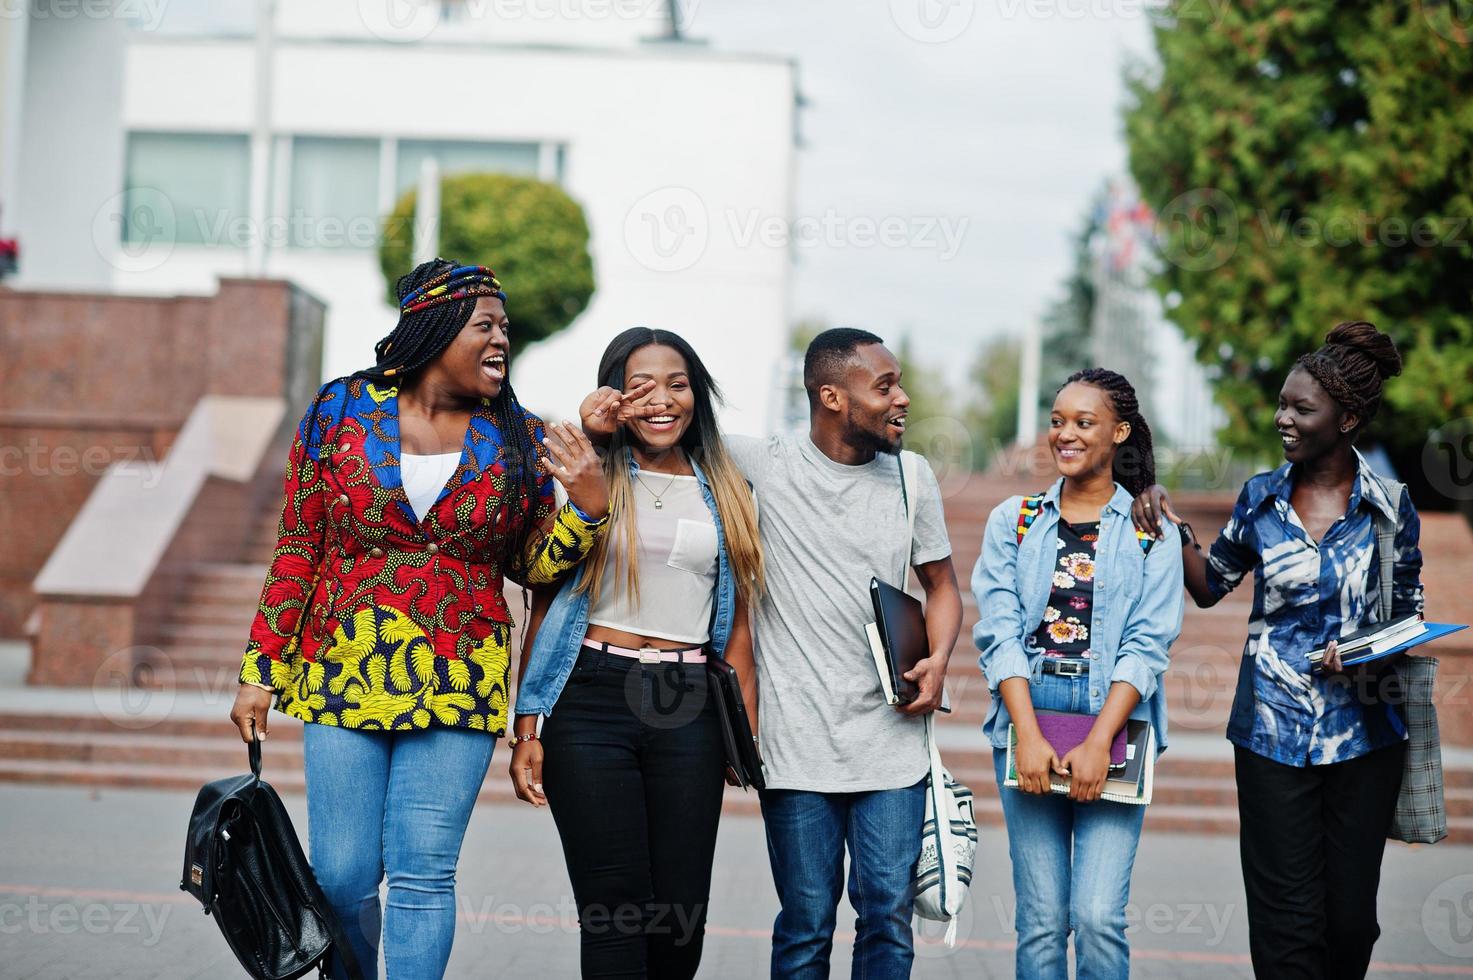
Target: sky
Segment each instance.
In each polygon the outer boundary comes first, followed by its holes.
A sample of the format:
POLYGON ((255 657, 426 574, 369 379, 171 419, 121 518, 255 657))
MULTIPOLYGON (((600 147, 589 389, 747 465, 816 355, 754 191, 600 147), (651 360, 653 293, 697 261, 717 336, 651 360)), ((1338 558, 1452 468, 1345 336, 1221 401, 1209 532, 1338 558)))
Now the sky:
POLYGON ((909 333, 916 357, 959 383, 980 345, 988 338, 1032 330, 1069 269, 1070 238, 1081 226, 1091 197, 1108 179, 1126 172, 1121 112, 1125 99, 1123 69, 1131 59, 1149 58, 1151 40, 1145 5, 1133 0, 685 0, 687 33, 723 49, 785 54, 797 59, 804 108, 794 217, 905 219, 905 244, 863 246, 842 235, 796 249, 793 314, 871 330, 886 338, 909 333))
MULTIPOLYGON (((896 343, 907 335, 915 357, 959 387, 983 342, 1034 329, 1069 269, 1071 243, 1095 191, 1126 170, 1121 118, 1126 64, 1151 56, 1148 11, 1154 0, 683 0, 686 35, 720 50, 782 55, 795 59, 803 99, 793 219, 837 230, 794 249, 792 316, 871 330, 896 343), (849 229, 888 221, 899 230, 887 243, 872 243, 849 229)), ((206 0, 167 0, 171 28, 232 23, 232 14, 206 0)), ((242 24, 250 24, 250 7, 231 8, 242 24)), ((599 0, 560 0, 574 6, 599 0)))

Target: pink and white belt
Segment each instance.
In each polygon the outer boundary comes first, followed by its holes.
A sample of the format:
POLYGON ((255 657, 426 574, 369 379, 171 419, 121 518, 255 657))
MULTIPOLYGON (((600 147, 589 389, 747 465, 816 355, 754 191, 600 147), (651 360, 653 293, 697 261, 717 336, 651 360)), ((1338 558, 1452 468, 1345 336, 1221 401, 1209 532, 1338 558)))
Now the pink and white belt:
POLYGON ((665 662, 703 663, 707 660, 703 646, 696 646, 674 649, 661 649, 648 646, 637 648, 629 648, 592 640, 585 640, 583 646, 591 649, 604 651, 615 655, 636 659, 645 664, 665 662))

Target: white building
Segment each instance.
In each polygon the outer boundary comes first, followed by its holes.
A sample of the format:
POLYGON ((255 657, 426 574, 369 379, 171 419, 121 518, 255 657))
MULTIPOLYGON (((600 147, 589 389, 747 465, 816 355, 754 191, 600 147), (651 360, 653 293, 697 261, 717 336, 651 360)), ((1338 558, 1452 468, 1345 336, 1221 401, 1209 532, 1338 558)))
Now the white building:
MULTIPOLYGON (((526 353, 513 372, 519 392, 531 409, 566 416, 593 383, 598 356, 616 331, 639 324, 678 330, 692 342, 729 392, 731 429, 757 434, 775 424, 778 375, 787 337, 790 258, 787 247, 735 233, 755 219, 787 221, 792 207, 797 68, 786 58, 720 52, 698 42, 671 40, 665 0, 277 0, 274 14, 252 16, 248 6, 141 0, 68 4, 20 5, 0 36, 0 76, 7 81, 0 118, 0 234, 19 237, 22 269, 11 285, 158 293, 212 292, 218 276, 265 275, 292 279, 330 304, 325 374, 340 375, 371 362, 373 343, 395 323, 376 256, 376 227, 431 156, 443 172, 495 169, 559 182, 583 207, 590 224, 597 293, 571 328, 526 353)), ((507 281, 511 310, 515 319, 516 282, 507 281)))

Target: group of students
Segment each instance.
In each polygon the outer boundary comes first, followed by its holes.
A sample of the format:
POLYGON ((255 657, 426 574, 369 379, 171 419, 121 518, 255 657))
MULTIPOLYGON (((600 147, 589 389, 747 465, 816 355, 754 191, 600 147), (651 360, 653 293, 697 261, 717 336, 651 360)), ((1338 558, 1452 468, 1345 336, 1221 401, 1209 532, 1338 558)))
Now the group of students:
MULTIPOLYGON (((896 359, 876 335, 844 328, 820 333, 804 357, 810 431, 751 440, 719 431, 717 383, 690 344, 670 331, 631 328, 609 343, 577 424, 545 424, 521 407, 506 377, 511 331, 504 292, 491 270, 435 259, 399 280, 400 318, 369 369, 324 385, 300 425, 290 453, 280 534, 249 641, 232 716, 244 739, 267 737, 270 705, 304 721, 311 862, 366 975, 408 980, 443 976, 455 928, 455 864, 497 736, 511 736, 510 776, 519 799, 553 812, 579 916, 583 976, 691 978, 700 963, 727 760, 705 662, 720 657, 737 670, 765 767, 760 802, 780 910, 772 931, 772 977, 827 977, 847 852, 856 977, 908 977, 913 959, 912 876, 919 855, 929 757, 922 718, 937 707, 963 615, 936 477, 922 459, 908 496, 899 459, 909 405, 896 359), (920 697, 896 708, 884 701, 865 637, 871 576, 899 583, 912 568, 924 590, 930 655, 910 673, 920 697), (514 702, 510 701, 512 616, 501 590, 506 576, 531 592, 514 702)), ((1004 501, 991 513, 972 583, 980 618, 972 630, 992 698, 985 725, 1002 785, 1009 728, 1016 732, 1017 788, 1001 788, 1017 897, 1018 977, 1066 977, 1070 932, 1080 978, 1128 975, 1125 908, 1144 808, 1100 800, 1114 736, 1130 718, 1148 720, 1165 749, 1168 717, 1161 683, 1183 616, 1183 590, 1210 606, 1253 571, 1256 594, 1228 736, 1235 746, 1253 966, 1260 977, 1363 977, 1377 933, 1375 892, 1407 734, 1398 711, 1340 673, 1310 674, 1307 654, 1378 615, 1374 513, 1396 517, 1394 616, 1421 610, 1417 513, 1403 497, 1398 509, 1352 443, 1378 408, 1382 381, 1400 368, 1394 344, 1368 323, 1340 324, 1287 375, 1275 418, 1287 463, 1248 481, 1220 537, 1205 555, 1154 477, 1150 430, 1126 378, 1099 367, 1072 375, 1055 395, 1048 440, 1061 476, 1044 494, 1004 501), (1037 709, 1095 715, 1088 737, 1060 758, 1040 731, 1037 709), (1051 776, 1068 774, 1068 795, 1051 792, 1051 776)))

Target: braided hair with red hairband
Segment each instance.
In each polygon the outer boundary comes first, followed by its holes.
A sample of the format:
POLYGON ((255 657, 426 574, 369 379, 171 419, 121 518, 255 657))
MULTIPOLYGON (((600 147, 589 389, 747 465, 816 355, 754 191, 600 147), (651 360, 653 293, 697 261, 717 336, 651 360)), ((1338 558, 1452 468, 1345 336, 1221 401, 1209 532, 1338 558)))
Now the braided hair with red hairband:
MULTIPOLYGON (((441 355, 472 318, 479 297, 507 298, 491 269, 438 258, 415 267, 395 282, 400 314, 395 328, 375 345, 376 364, 356 372, 347 379, 361 378, 381 384, 400 384, 441 355)), ((521 406, 508 377, 489 406, 502 437, 505 485, 500 510, 509 519, 503 565, 514 580, 522 582, 526 540, 535 530, 529 520, 538 491, 538 448, 527 411, 521 406)), ((309 427, 309 443, 314 445, 336 420, 324 418, 322 399, 327 386, 314 402, 310 413, 316 424, 309 427)))

